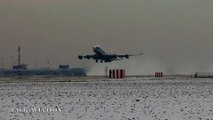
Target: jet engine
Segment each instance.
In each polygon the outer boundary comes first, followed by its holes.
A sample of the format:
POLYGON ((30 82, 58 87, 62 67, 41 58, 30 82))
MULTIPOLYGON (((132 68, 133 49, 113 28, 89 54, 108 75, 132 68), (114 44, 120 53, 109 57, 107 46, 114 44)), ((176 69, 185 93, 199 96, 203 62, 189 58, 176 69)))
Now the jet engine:
POLYGON ((90 56, 86 55, 88 56, 84 56, 88 59, 90 59, 90 56))
POLYGON ((78 56, 78 57, 80 60, 83 59, 83 56, 78 56))
POLYGON ((129 55, 125 55, 125 58, 129 59, 129 55))

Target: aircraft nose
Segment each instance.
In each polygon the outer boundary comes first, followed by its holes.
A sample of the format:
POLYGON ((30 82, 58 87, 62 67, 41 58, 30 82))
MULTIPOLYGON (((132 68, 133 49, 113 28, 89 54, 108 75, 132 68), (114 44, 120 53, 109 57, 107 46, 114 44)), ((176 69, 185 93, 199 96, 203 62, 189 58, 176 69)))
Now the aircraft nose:
POLYGON ((93 47, 93 51, 95 52, 96 51, 96 47, 93 47))
POLYGON ((100 47, 100 45, 96 44, 95 46, 94 44, 94 48, 100 47))
POLYGON ((97 48, 95 47, 97 46, 93 46, 93 49, 97 48))

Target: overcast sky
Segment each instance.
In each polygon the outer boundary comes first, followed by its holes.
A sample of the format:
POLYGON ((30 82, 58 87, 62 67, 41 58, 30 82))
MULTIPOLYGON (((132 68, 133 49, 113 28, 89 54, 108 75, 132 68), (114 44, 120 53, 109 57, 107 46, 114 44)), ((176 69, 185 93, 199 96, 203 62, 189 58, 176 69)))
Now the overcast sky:
POLYGON ((22 48, 22 61, 33 67, 36 58, 38 67, 45 67, 47 59, 50 59, 51 66, 55 66, 58 64, 68 64, 75 67, 82 66, 83 63, 76 58, 80 54, 88 54, 92 53, 92 46, 99 43, 107 52, 113 48, 115 53, 130 53, 145 52, 145 55, 140 60, 141 62, 150 60, 157 61, 171 69, 178 67, 191 67, 204 70, 213 70, 213 19, 213 1, 211 0, 0 0, 0 56, 3 61, 5 67, 10 67, 11 63, 17 59, 17 54, 16 49, 19 44, 22 48))

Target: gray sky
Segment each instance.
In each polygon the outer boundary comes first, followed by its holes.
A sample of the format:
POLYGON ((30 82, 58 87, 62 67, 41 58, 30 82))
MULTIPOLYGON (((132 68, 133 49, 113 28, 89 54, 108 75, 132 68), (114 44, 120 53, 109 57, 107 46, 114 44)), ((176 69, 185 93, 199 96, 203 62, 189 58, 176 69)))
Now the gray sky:
POLYGON ((110 51, 113 47, 114 52, 123 53, 131 53, 144 52, 147 54, 138 60, 142 62, 151 60, 163 65, 168 69, 174 69, 178 67, 182 69, 192 68, 196 70, 213 70, 213 57, 212 53, 213 49, 213 13, 212 0, 0 0, 0 55, 4 60, 4 66, 10 67, 12 60, 12 56, 14 56, 14 62, 17 58, 16 51, 18 45, 22 45, 23 62, 29 64, 32 68, 34 65, 34 59, 36 58, 38 66, 46 66, 46 60, 50 58, 50 62, 53 67, 60 63, 67 63, 74 67, 81 66, 88 63, 77 60, 78 54, 88 54, 92 53, 91 47, 95 44, 100 44, 106 51, 110 51))

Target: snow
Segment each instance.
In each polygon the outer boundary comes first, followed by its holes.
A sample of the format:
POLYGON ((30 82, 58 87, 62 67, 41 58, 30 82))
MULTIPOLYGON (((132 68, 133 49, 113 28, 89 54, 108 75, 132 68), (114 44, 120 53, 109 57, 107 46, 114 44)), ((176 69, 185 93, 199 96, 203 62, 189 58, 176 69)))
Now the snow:
POLYGON ((135 79, 115 80, 92 80, 85 82, 40 82, 6 83, 0 83, 0 120, 7 120, 11 119, 16 120, 27 120, 31 119, 36 120, 114 120, 209 120, 213 120, 213 79, 194 79, 190 78, 164 79, 147 79, 133 78, 135 79), (48 110, 52 108, 52 111, 48 110))

